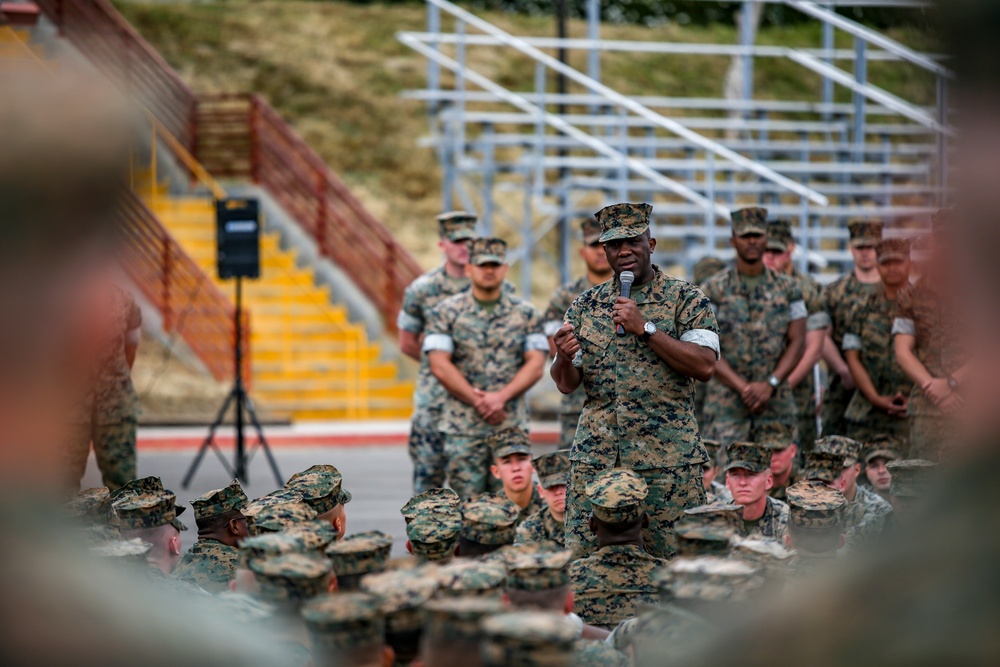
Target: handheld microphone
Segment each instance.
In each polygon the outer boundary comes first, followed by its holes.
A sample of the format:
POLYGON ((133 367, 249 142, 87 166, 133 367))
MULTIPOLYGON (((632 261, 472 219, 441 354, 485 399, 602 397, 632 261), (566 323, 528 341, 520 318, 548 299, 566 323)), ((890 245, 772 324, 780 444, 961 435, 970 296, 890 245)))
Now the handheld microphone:
MULTIPOLYGON (((630 298, 631 288, 634 281, 634 274, 630 271, 622 271, 619 277, 621 285, 621 292, 620 296, 626 298, 630 298)), ((622 325, 618 324, 616 330, 617 336, 621 337, 627 335, 622 325)))

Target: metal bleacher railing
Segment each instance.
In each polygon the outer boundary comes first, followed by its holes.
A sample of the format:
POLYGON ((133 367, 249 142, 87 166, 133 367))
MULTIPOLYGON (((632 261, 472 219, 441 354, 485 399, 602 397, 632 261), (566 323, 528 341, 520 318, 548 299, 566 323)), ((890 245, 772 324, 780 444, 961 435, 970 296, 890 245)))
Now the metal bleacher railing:
MULTIPOLYGON (((399 40, 427 58, 427 88, 406 95, 429 102, 431 133, 426 143, 436 149, 444 171, 443 198, 446 209, 459 203, 478 212, 485 232, 500 224, 517 239, 511 258, 521 264, 523 290, 530 292, 533 260, 551 261, 567 280, 573 221, 612 200, 644 199, 654 204, 659 260, 688 268, 704 254, 726 254, 728 210, 744 205, 763 203, 776 215, 793 219, 802 248, 801 263, 846 265, 845 222, 851 217, 876 217, 917 226, 947 201, 947 142, 952 133, 947 123, 947 70, 935 58, 915 51, 824 7, 856 5, 861 0, 818 3, 784 0, 784 4, 822 23, 823 44, 814 49, 756 45, 745 29, 738 44, 704 44, 599 40, 599 1, 587 1, 587 39, 516 37, 446 0, 427 0, 428 31, 399 33, 399 40), (609 51, 737 57, 744 72, 740 96, 716 98, 680 98, 667 95, 624 96, 601 82, 601 54, 609 51), (816 100, 756 99, 753 92, 753 65, 755 58, 784 58, 822 77, 821 93, 816 100), (868 62, 895 62, 931 73, 937 81, 937 105, 930 109, 903 100, 868 81, 868 62), (535 68, 534 90, 513 91, 477 70, 474 49, 492 49, 526 60, 535 68), (586 51, 586 74, 542 52, 543 47, 586 51), (550 76, 564 76, 574 87, 563 94, 550 92, 550 76), (855 49, 834 48, 836 30, 853 38, 855 49), (851 103, 837 102, 833 93, 835 83, 851 91, 851 103), (854 61, 853 74, 834 66, 838 60, 854 61), (554 229, 560 232, 556 242, 546 238, 554 229)), ((916 6, 923 3, 903 0, 863 0, 868 5, 916 6)), ((757 3, 745 2, 744 20, 757 3)))

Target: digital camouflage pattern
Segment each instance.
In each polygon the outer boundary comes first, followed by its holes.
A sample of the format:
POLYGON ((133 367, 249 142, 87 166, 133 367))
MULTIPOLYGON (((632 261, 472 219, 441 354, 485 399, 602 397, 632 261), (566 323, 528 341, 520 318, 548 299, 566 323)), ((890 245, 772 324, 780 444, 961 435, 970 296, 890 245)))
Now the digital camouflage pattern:
POLYGON ((682 519, 679 525, 689 526, 696 525, 722 530, 731 529, 741 536, 745 536, 742 514, 743 506, 730 502, 726 503, 705 504, 684 510, 682 519))
POLYGON ((893 260, 905 261, 910 259, 911 244, 909 239, 903 238, 888 238, 880 240, 876 245, 876 251, 877 261, 881 264, 893 260))
POLYGON ((507 558, 507 580, 506 585, 510 589, 533 591, 551 590, 569 585, 568 566, 572 559, 572 550, 560 550, 558 551, 542 551, 535 553, 516 553, 507 558))
POLYGON ((861 528, 869 533, 878 532, 884 519, 892 510, 892 506, 873 490, 865 486, 858 484, 856 488, 856 493, 853 501, 849 501, 844 511, 846 526, 849 531, 861 528), (870 526, 866 529, 861 527, 870 526))
POLYGON ((872 460, 878 457, 884 458, 890 461, 901 460, 903 447, 901 442, 897 439, 891 436, 883 434, 879 434, 863 442, 862 459, 866 465, 872 462, 872 460))
POLYGON ((327 513, 336 507, 350 502, 352 498, 351 494, 342 486, 342 475, 334 466, 326 464, 312 466, 306 470, 295 474, 285 484, 285 490, 296 494, 320 515, 327 513))
POLYGON ((848 222, 849 241, 851 246, 855 247, 872 246, 876 246, 883 236, 883 223, 878 220, 873 220, 855 219, 848 222))
POLYGON ((494 459, 501 459, 512 454, 526 454, 530 456, 532 454, 530 441, 528 431, 519 428, 503 429, 490 435, 488 442, 494 459))
POLYGON ((468 596, 479 597, 500 598, 506 577, 506 571, 503 565, 499 563, 473 559, 459 559, 449 564, 441 567, 435 573, 439 586, 439 596, 461 597, 468 596))
POLYGON ((108 487, 95 487, 76 492, 64 507, 64 513, 69 517, 80 521, 85 524, 95 523, 102 524, 107 524, 110 518, 109 514, 111 507, 111 495, 108 487))
POLYGON ((565 486, 568 482, 569 470, 569 459, 567 450, 558 450, 554 452, 536 457, 532 463, 538 476, 539 484, 546 489, 561 485, 565 486))
POLYGON ((172 494, 161 492, 139 495, 132 495, 119 499, 114 505, 114 509, 118 517, 120 530, 148 529, 171 524, 176 518, 175 502, 177 498, 172 494))
MULTIPOLYGON (((131 480, 109 494, 113 505, 118 501, 128 495, 173 494, 173 492, 165 489, 161 479, 155 476, 149 476, 131 480)), ((185 531, 188 529, 179 518, 188 508, 178 503, 175 496, 174 507, 174 518, 168 522, 179 531, 185 531)))
POLYGON ((380 531, 370 531, 352 535, 331 544, 326 548, 325 553, 333 565, 334 572, 339 576, 362 575, 384 571, 389 558, 393 541, 392 537, 380 531))
POLYGON ((494 237, 475 238, 471 243, 469 255, 469 262, 474 265, 480 265, 489 263, 504 264, 506 260, 507 243, 502 239, 494 237))
POLYGON ((685 526, 683 523, 676 528, 676 533, 678 540, 678 556, 682 558, 693 558, 703 556, 724 556, 729 553, 732 541, 736 538, 735 530, 690 524, 685 526))
POLYGON ((767 496, 764 514, 756 521, 743 521, 746 525, 746 538, 751 539, 767 539, 782 542, 786 533, 789 515, 789 506, 784 502, 767 496))
MULTIPOLYGON (((518 527, 534 515, 541 511, 547 511, 547 505, 539 494, 536 487, 532 484, 532 494, 528 503, 525 507, 519 509, 517 518, 515 524, 515 528, 518 527)), ((502 491, 497 496, 505 499, 510 500, 502 491)))
POLYGON ((759 207, 747 207, 732 212, 731 216, 732 220, 732 229, 733 235, 737 237, 756 234, 762 235, 766 235, 768 231, 767 226, 767 219, 768 213, 767 209, 759 207))
POLYGON ((281 603, 289 601, 305 601, 325 592, 329 576, 332 572, 331 563, 325 558, 316 554, 290 553, 276 556, 267 556, 252 560, 249 565, 256 577, 259 589, 258 598, 268 602, 281 603))
POLYGON ((750 564, 758 569, 761 575, 773 579, 782 579, 793 554, 780 543, 773 540, 760 540, 738 539, 733 546, 731 557, 750 564))
POLYGON ((414 556, 424 560, 433 561, 450 560, 453 556, 461 528, 461 518, 457 508, 452 508, 447 511, 441 510, 435 512, 427 511, 414 518, 406 527, 407 535, 414 556))
POLYGON ((807 455, 803 479, 807 481, 819 481, 832 485, 842 473, 845 466, 845 458, 843 454, 829 452, 813 451, 807 455))
MULTIPOLYGON (((811 372, 792 390, 793 398, 797 412, 797 444, 801 451, 809 451, 817 436, 816 425, 816 393, 815 374, 811 372)), ((807 330, 814 330, 819 328, 821 305, 822 285, 809 275, 800 272, 797 268, 793 267, 788 275, 796 284, 801 292, 808 313, 807 330)))
POLYGON ((306 549, 304 544, 298 538, 282 533, 270 533, 268 534, 248 537, 238 546, 239 554, 238 567, 243 568, 249 568, 249 563, 255 559, 292 553, 303 553, 306 549))
POLYGON ((309 520, 297 523, 285 529, 282 533, 302 543, 305 551, 322 550, 337 539, 339 532, 328 520, 309 520))
POLYGON ((768 495, 780 500, 786 500, 787 489, 798 481, 803 478, 803 473, 797 461, 792 463, 792 469, 787 480, 781 483, 775 481, 773 487, 767 491, 768 495))
POLYGON ((196 520, 221 515, 234 510, 239 510, 247 506, 249 501, 238 480, 234 479, 225 487, 208 492, 189 502, 193 507, 196 520))
POLYGON ((861 443, 854 439, 845 436, 837 435, 824 436, 816 441, 815 452, 831 454, 842 458, 844 467, 850 466, 860 461, 862 448, 861 443))
POLYGON ((556 520, 547 507, 539 510, 530 516, 517 527, 515 544, 548 543, 560 547, 565 546, 565 523, 556 520))
POLYGON ((464 211, 453 211, 440 214, 437 217, 439 236, 452 242, 466 240, 471 240, 476 237, 475 228, 477 217, 464 211))
POLYGON ((457 509, 461 502, 460 496, 452 490, 445 488, 434 488, 414 495, 400 510, 405 522, 408 524, 415 519, 427 513, 434 513, 438 508, 451 509, 457 509))
POLYGON ((210 539, 200 539, 182 556, 171 576, 174 579, 193 583, 210 593, 219 593, 229 589, 229 582, 233 579, 239 560, 239 550, 210 539))
POLYGON ((692 271, 693 283, 701 285, 708 279, 727 268, 728 264, 719 258, 711 256, 705 256, 696 262, 692 271))
POLYGON ((643 513, 648 492, 647 485, 637 473, 627 468, 614 468, 600 474, 586 486, 587 497, 591 504, 593 515, 601 521, 614 524, 629 524, 639 520, 643 513))
POLYGON ((579 639, 575 642, 572 663, 575 667, 627 667, 630 663, 629 657, 613 646, 602 642, 579 639))
POLYGON ((662 569, 653 573, 653 582, 661 590, 669 593, 666 597, 678 600, 696 600, 706 602, 734 601, 751 599, 762 582, 757 569, 743 561, 726 557, 707 556, 699 558, 678 558, 662 569))
POLYGON ((635 665, 646 665, 663 664, 665 656, 669 656, 671 664, 684 664, 685 656, 697 653, 700 649, 719 635, 721 631, 698 614, 674 604, 667 604, 648 612, 636 619, 634 625, 624 639, 624 645, 631 647, 635 665))
POLYGON ((719 503, 724 504, 732 502, 732 495, 726 486, 717 480, 713 480, 709 488, 706 492, 706 504, 715 504, 719 503))
MULTIPOLYGON (((701 479, 701 464, 707 460, 694 413, 694 380, 673 370, 636 336, 616 337, 611 310, 621 290, 617 278, 593 288, 576 299, 567 314, 582 349, 582 383, 587 397, 570 454, 571 469, 567 495, 567 545, 579 554, 593 550, 594 540, 587 526, 590 510, 584 487, 602 471, 618 466, 640 471, 651 492, 646 504, 651 526, 644 534, 648 550, 668 558, 676 545, 670 529, 683 508, 703 503, 705 494, 701 479)), ((715 345, 718 330, 708 300, 696 286, 669 276, 654 266, 654 279, 647 285, 634 287, 631 295, 645 318, 671 337, 699 344, 715 345)))
MULTIPOLYGON (((807 315, 801 290, 795 281, 766 268, 760 282, 750 289, 734 267, 713 277, 704 284, 705 295, 711 300, 717 317, 723 356, 736 373, 750 382, 766 382, 776 367, 786 347, 787 330, 790 323, 807 315)), ((758 439, 757 430, 783 428, 794 434, 798 416, 792 392, 785 382, 778 388, 764 410, 758 414, 751 414, 739 395, 714 378, 709 384, 705 407, 705 422, 703 430, 706 437, 725 443, 758 439)))
POLYGON ((767 220, 767 232, 766 230, 767 241, 766 246, 768 250, 775 250, 784 253, 794 241, 791 229, 791 221, 784 219, 767 220))
POLYGON ((601 227, 601 234, 598 240, 603 243, 614 240, 633 238, 639 236, 649 229, 649 223, 652 206, 648 204, 618 203, 604 208, 594 214, 601 227))
POLYGON ((900 461, 896 461, 886 464, 892 478, 890 495, 902 497, 925 497, 933 487, 937 477, 937 464, 930 461, 917 459, 908 459, 900 461))
POLYGON ((316 657, 323 664, 343 664, 347 656, 360 649, 373 646, 380 647, 384 644, 385 622, 378 598, 367 593, 352 592, 333 595, 322 595, 303 604, 300 614, 305 622, 316 657))
POLYGON ((361 589, 378 597, 380 604, 380 611, 385 615, 386 631, 396 633, 420 630, 423 624, 422 606, 429 601, 438 589, 438 582, 435 577, 429 576, 421 569, 415 570, 392 571, 368 575, 361 580, 361 589))
POLYGON ((311 507, 302 501, 286 502, 280 502, 273 504, 264 504, 254 501, 244 512, 245 516, 252 520, 256 534, 262 534, 283 531, 292 527, 301 522, 315 520, 318 515, 311 507))
POLYGON ((462 524, 461 535, 467 539, 481 544, 492 545, 512 544, 516 531, 516 524, 520 511, 518 506, 505 497, 486 494, 467 500, 461 507, 462 524))
POLYGON ((657 601, 657 589, 652 583, 652 572, 665 565, 667 561, 651 555, 635 544, 603 546, 589 556, 574 561, 569 567, 570 584, 575 596, 576 603, 575 610, 586 623, 610 630, 625 619, 638 615, 644 605, 654 605, 657 601))
POLYGON ((482 623, 483 635, 481 651, 483 667, 506 667, 510 665, 522 665, 526 667, 570 667, 573 663, 573 647, 578 635, 572 623, 563 615, 550 612, 532 611, 518 611, 488 617, 482 623))
POLYGON ((845 524, 845 513, 848 504, 846 499, 840 491, 821 483, 811 482, 801 482, 788 489, 789 524, 799 528, 843 528, 845 524))
POLYGON ((762 443, 736 441, 727 446, 726 450, 728 462, 724 470, 728 471, 737 468, 748 470, 753 473, 760 473, 769 469, 771 457, 771 449, 762 443))

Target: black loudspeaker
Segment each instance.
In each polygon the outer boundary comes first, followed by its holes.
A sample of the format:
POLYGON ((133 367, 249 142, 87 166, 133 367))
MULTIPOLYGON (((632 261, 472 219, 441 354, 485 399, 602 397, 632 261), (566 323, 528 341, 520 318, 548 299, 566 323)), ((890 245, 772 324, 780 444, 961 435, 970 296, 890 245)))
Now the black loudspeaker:
POLYGON ((239 277, 258 278, 260 274, 260 257, 259 240, 260 236, 259 203, 257 199, 224 199, 216 202, 217 222, 217 267, 219 278, 224 279, 239 277))

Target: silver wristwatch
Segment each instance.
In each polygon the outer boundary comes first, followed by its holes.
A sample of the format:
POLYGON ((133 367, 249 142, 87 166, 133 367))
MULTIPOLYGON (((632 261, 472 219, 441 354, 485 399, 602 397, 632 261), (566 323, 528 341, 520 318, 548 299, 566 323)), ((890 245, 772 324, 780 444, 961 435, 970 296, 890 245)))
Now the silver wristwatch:
POLYGON ((768 379, 768 383, 773 389, 777 389, 781 385, 781 381, 776 375, 771 375, 768 379))
POLYGON ((657 328, 655 324, 651 322, 647 321, 643 327, 643 334, 640 335, 640 339, 642 342, 646 342, 657 332, 657 328))

